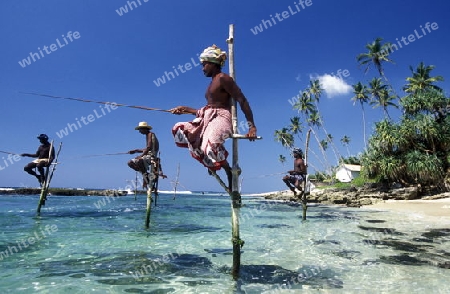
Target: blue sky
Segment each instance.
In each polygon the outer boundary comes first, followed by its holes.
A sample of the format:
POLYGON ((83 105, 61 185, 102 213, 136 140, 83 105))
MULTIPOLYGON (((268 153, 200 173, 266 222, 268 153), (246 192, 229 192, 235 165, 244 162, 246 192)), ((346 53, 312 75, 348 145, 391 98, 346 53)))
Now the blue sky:
MULTIPOLYGON (((381 0, 374 2, 356 0, 295 2, 291 0, 263 1, 250 0, 244 1, 232 0, 219 3, 196 0, 190 1, 135 0, 87 1, 28 1, 4 0, 0 13, 0 34, 3 40, 0 49, 0 94, 2 105, 0 120, 1 137, 0 150, 17 153, 34 152, 40 143, 35 137, 40 133, 47 133, 56 143, 63 142, 60 162, 51 186, 61 187, 124 188, 136 175, 126 164, 132 155, 84 157, 90 155, 124 152, 145 146, 144 138, 133 128, 141 121, 148 121, 159 138, 163 168, 169 179, 159 181, 161 190, 170 190, 179 163, 181 189, 212 191, 220 191, 221 187, 198 162, 191 158, 186 149, 176 148, 171 135, 171 127, 177 122, 193 119, 190 115, 178 116, 163 112, 149 111, 121 107, 107 112, 102 105, 26 95, 19 92, 32 92, 167 109, 180 105, 198 108, 205 104, 204 95, 209 79, 204 77, 196 57, 205 47, 215 44, 227 52, 228 24, 235 24, 235 69, 237 82, 247 97, 253 110, 258 133, 264 139, 256 142, 239 141, 239 155, 243 179, 242 191, 255 193, 285 189, 281 173, 292 168, 290 152, 274 141, 274 131, 288 125, 290 118, 296 115, 289 101, 308 85, 310 77, 320 78, 326 90, 319 105, 327 131, 334 137, 340 153, 347 156, 347 149, 338 142, 345 135, 350 136, 349 152, 355 156, 364 149, 360 106, 352 104, 349 86, 360 81, 366 83, 377 74, 372 68, 366 75, 356 62, 356 55, 365 52, 365 45, 378 37, 393 43, 417 31, 422 36, 391 54, 395 64, 385 64, 385 74, 399 94, 411 67, 416 67, 420 61, 437 66, 432 74, 450 78, 450 58, 448 52, 450 29, 447 15, 450 5, 446 0, 420 1, 397 1, 381 0), (61 139, 56 133, 83 118, 87 118, 81 128, 74 129, 61 139), (437 28, 424 35, 420 29, 428 22, 437 24, 437 28), (330 77, 339 70, 347 72, 342 80, 330 77), (289 160, 283 165, 277 160, 281 153, 289 160), (166 75, 166 82, 157 86, 154 81, 166 75), (177 75, 173 70, 183 64, 177 75), (29 57, 29 65, 22 64, 29 57), (255 26, 261 26, 256 35, 255 26)), ((37 181, 22 170, 30 158, 11 163, 5 154, 0 154, 0 186, 36 186, 37 181)), ((371 133, 374 123, 383 117, 382 110, 366 106, 367 131, 371 133)), ((311 155, 311 164, 320 168, 320 163, 311 155)), ((337 164, 331 152, 327 157, 332 164, 337 164)), ((446 81, 439 85, 448 92, 449 87, 446 81)), ((389 109, 395 120, 400 112, 389 109)), ((311 139, 311 147, 319 155, 317 147, 311 139)), ((225 144, 231 150, 231 140, 225 144)), ((239 109, 239 120, 244 118, 239 109)), ((227 63, 223 72, 229 72, 227 63)))

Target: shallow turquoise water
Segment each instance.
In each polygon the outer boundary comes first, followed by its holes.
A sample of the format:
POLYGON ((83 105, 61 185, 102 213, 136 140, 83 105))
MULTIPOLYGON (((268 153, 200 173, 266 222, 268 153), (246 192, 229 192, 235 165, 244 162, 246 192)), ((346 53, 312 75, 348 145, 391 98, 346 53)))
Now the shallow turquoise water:
POLYGON ((278 202, 267 202, 255 197, 244 197, 241 212, 240 234, 245 243, 242 249, 240 278, 236 281, 231 278, 230 269, 232 262, 230 213, 229 197, 193 195, 160 195, 157 207, 152 210, 150 231, 144 229, 146 196, 104 197, 71 197, 51 196, 41 211, 41 217, 34 216, 39 196, 0 196, 0 293, 299 293, 450 293, 450 259, 450 224, 442 221, 429 221, 418 216, 379 211, 327 206, 311 206, 308 210, 308 222, 301 222, 301 207, 278 202))

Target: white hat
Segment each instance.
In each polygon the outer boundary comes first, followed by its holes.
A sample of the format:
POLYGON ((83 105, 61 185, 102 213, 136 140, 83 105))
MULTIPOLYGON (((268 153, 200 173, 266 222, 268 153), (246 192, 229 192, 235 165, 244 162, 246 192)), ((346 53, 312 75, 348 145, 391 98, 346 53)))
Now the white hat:
POLYGON ((153 128, 146 122, 139 122, 139 124, 136 128, 135 126, 135 130, 138 130, 142 128, 148 128, 146 129, 150 130, 153 128))

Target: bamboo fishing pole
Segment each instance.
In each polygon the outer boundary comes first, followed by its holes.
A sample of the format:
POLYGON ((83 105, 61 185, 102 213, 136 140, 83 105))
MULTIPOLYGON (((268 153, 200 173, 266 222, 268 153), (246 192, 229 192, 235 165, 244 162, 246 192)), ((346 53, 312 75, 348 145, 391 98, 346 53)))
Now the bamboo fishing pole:
POLYGON ((156 108, 142 106, 128 105, 119 103, 111 102, 98 101, 79 98, 67 97, 51 95, 39 93, 29 92, 18 92, 20 93, 30 95, 45 97, 56 99, 61 99, 77 101, 82 102, 95 103, 114 106, 123 107, 133 108, 137 109, 148 110, 166 112, 172 113, 170 112, 172 111, 156 108))
POLYGON ((112 153, 100 154, 88 155, 77 157, 80 158, 87 158, 92 157, 107 156, 118 155, 131 154, 128 152, 120 152, 116 153, 112 153))
POLYGON ((20 154, 10 152, 4 151, 0 151, 0 153, 8 154, 13 155, 19 155, 20 157, 20 154))

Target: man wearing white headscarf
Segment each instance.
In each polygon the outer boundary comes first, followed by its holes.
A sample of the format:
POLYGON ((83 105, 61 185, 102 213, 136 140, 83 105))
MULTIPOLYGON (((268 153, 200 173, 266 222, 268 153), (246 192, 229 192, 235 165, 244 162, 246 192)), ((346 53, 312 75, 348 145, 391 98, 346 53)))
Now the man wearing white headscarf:
POLYGON ((175 124, 172 130, 176 145, 180 147, 189 148, 191 155, 206 167, 211 170, 219 170, 222 166, 226 172, 230 191, 232 178, 231 168, 227 160, 228 153, 224 146, 225 139, 229 138, 232 134, 231 113, 232 97, 238 102, 243 113, 247 121, 248 131, 246 135, 251 141, 255 141, 257 130, 253 118, 253 113, 247 100, 241 90, 230 76, 220 71, 227 58, 226 53, 215 45, 205 49, 200 56, 202 64, 202 69, 206 77, 213 78, 205 93, 206 105, 199 109, 183 106, 179 106, 169 110, 175 114, 192 114, 197 117, 191 122, 182 122, 175 124))

